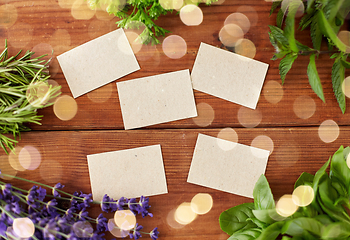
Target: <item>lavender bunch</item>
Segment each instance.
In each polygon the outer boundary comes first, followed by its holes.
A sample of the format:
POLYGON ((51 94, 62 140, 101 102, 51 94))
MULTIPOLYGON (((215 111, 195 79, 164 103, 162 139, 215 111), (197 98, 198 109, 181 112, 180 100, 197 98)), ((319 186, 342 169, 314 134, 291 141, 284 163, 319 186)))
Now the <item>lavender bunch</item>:
MULTIPOLYGON (((111 212, 129 209, 135 215, 139 214, 143 217, 150 216, 154 216, 147 211, 150 207, 149 202, 149 198, 142 196, 138 201, 134 198, 128 199, 123 197, 118 200, 114 200, 105 194, 101 202, 92 200, 92 194, 87 194, 76 192, 69 194, 61 189, 65 186, 59 183, 53 187, 36 182, 2 173, 0 172, 0 176, 9 177, 13 177, 17 179, 35 184, 31 189, 25 190, 11 185, 11 184, 0 181, 1 192, 0 193, 0 239, 56 240, 56 239, 79 240, 104 240, 105 233, 108 229, 107 218, 104 217, 102 213, 96 218, 90 217, 87 209, 93 204, 99 204, 103 212, 111 212), (47 194, 46 187, 52 191, 52 195, 47 194), (91 224, 96 225, 94 229, 91 224)), ((138 239, 143 235, 149 235, 152 240, 157 240, 159 232, 156 227, 150 232, 141 232, 143 226, 136 224, 129 232, 129 238, 138 239)))

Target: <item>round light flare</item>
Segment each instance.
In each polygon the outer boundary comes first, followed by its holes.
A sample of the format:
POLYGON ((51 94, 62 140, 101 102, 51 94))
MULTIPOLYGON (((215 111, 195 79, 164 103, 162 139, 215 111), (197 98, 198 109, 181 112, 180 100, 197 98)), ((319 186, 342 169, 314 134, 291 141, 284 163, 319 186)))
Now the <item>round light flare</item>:
POLYGON ((92 102, 99 103, 103 103, 107 101, 111 96, 113 89, 112 85, 110 84, 108 84, 106 85, 88 93, 87 96, 92 102))
POLYGON ((255 109, 255 110, 249 108, 243 107, 241 107, 238 111, 238 120, 241 125, 247 128, 253 128, 259 125, 262 119, 262 114, 260 110, 259 109, 255 109))
POLYGON ((217 141, 219 147, 225 151, 227 151, 231 150, 237 145, 238 141, 238 135, 234 129, 230 128, 225 128, 221 130, 220 131, 217 136, 218 140, 217 141), (220 139, 227 140, 227 141, 220 141, 220 139), (230 142, 227 142, 228 140, 230 142))
POLYGON ((293 106, 293 110, 294 112, 297 116, 298 117, 302 119, 307 119, 313 116, 316 110, 316 105, 315 101, 309 96, 307 95, 304 95, 300 96, 294 101, 293 106))
MULTIPOLYGON (((50 39, 50 43, 54 48, 57 46, 63 45, 64 46, 70 46, 71 44, 71 37, 69 33, 66 29, 57 29, 53 34, 50 39)), ((56 49, 54 49, 55 51, 56 56, 57 54, 56 49)))
POLYGON ((40 108, 44 107, 47 102, 49 101, 50 97, 50 93, 49 88, 50 90, 49 84, 46 82, 36 81, 38 82, 34 82, 30 83, 26 91, 26 97, 28 101, 32 106, 36 108, 40 108))
POLYGON ((8 160, 8 155, 1 155, 0 158, 0 167, 1 171, 0 178, 4 179, 5 180, 10 180, 14 178, 15 175, 16 177, 17 171, 17 170, 13 168, 10 164, 8 160), (5 176, 2 174, 11 175, 9 176, 5 176))
POLYGON ((59 119, 63 121, 67 121, 73 119, 75 116, 78 110, 78 107, 76 102, 75 99, 67 95, 63 95, 59 97, 58 97, 55 102, 53 108, 55 114, 59 119))
POLYGON ((12 4, 5 4, 0 6, 0 27, 9 28, 15 23, 18 17, 18 15, 16 7, 12 4))
POLYGON ((256 53, 256 49, 255 45, 251 40, 247 39, 239 39, 235 44, 235 53, 239 54, 240 55, 245 56, 245 57, 253 59, 255 57, 256 53))
MULTIPOLYGON (((50 79, 45 82, 48 84, 49 88, 53 89, 53 88, 61 86, 54 80, 50 79)), ((57 97, 51 98, 48 100, 48 103, 54 103, 56 100, 59 94, 60 95, 61 93, 61 89, 57 89, 59 90, 55 91, 55 95, 57 95, 57 97)))
POLYGON ((318 129, 318 134, 321 140, 326 143, 330 143, 334 141, 338 138, 339 134, 339 127, 337 123, 335 121, 331 120, 324 120, 326 121, 322 122, 318 129))
POLYGON ((232 24, 236 24, 237 25, 243 30, 244 34, 248 32, 250 28, 250 22, 247 16, 242 13, 236 12, 231 14, 225 19, 224 25, 232 24))
POLYGON ((181 58, 186 54, 187 50, 187 45, 185 40, 181 37, 177 35, 171 35, 167 37, 166 37, 163 42, 162 45, 162 49, 165 55, 170 58, 173 59, 177 59, 181 58))
POLYGON ((107 21, 113 20, 112 19, 116 16, 113 14, 111 14, 105 11, 101 10, 96 10, 95 15, 98 20, 107 21))
POLYGON ((75 1, 76 0, 58 0, 58 3, 61 8, 67 9, 71 9, 75 1))
POLYGON ((197 105, 197 117, 193 118, 192 119, 195 124, 201 127, 205 127, 210 125, 213 121, 215 116, 214 109, 208 104, 203 102, 198 104, 197 105))
POLYGON ((291 194, 286 194, 280 198, 276 204, 276 211, 280 216, 284 217, 288 217, 294 214, 298 209, 298 207, 294 202, 291 194))
POLYGON ((24 171, 25 169, 20 163, 19 158, 19 154, 23 148, 18 146, 17 145, 9 154, 9 163, 15 170, 20 171, 24 171))
POLYGON ((30 170, 34 170, 38 168, 41 162, 41 155, 40 153, 35 147, 31 146, 24 146, 19 153, 18 158, 20 165, 25 169, 30 170))
POLYGON ((346 97, 350 98, 350 76, 346 77, 348 78, 345 78, 342 84, 342 90, 346 97))
POLYGON ((198 193, 192 198, 191 203, 191 208, 193 212, 199 215, 202 215, 208 213, 211 209, 213 205, 213 200, 211 195, 206 193, 198 193))
POLYGON ((246 5, 241 5, 241 6, 237 8, 236 12, 239 12, 247 16, 250 22, 250 26, 255 26, 257 24, 258 20, 258 15, 254 7, 253 7, 246 5))
POLYGON ((341 31, 337 35, 341 42, 343 42, 346 46, 346 51, 344 52, 349 53, 350 53, 350 32, 345 30, 341 31))
POLYGON ((24 48, 29 44, 33 37, 34 28, 30 25, 26 23, 18 22, 12 26, 12 27, 8 29, 8 41, 11 46, 15 48, 24 48))
POLYGON ((293 201, 297 206, 302 207, 308 206, 313 200, 315 195, 312 187, 307 185, 300 185, 293 191, 292 196, 293 201))
POLYGON ((187 202, 183 202, 185 203, 180 204, 176 210, 174 216, 175 214, 175 220, 179 223, 183 225, 186 225, 190 223, 196 219, 197 215, 195 212, 193 212, 191 205, 191 203, 187 202))
POLYGON ((236 24, 228 24, 223 27, 222 27, 219 33, 219 38, 222 43, 223 44, 228 47, 235 47, 236 44, 238 40, 242 39, 244 34, 243 30, 236 24))
POLYGON ((18 236, 21 238, 28 238, 34 235, 35 229, 34 223, 28 218, 15 218, 13 222, 13 229, 17 236, 18 236))
POLYGON ((259 157, 261 157, 261 155, 257 148, 262 149, 269 151, 269 155, 271 155, 273 151, 274 147, 274 145, 273 140, 269 137, 265 135, 260 135, 256 137, 255 137, 251 143, 251 150, 254 156, 259 157))
POLYGON ((167 223, 171 228, 176 229, 180 229, 184 227, 185 225, 180 224, 180 223, 175 220, 175 213, 176 209, 177 208, 173 209, 168 213, 166 221, 167 221, 167 223))
POLYGON ((346 162, 348 167, 350 168, 350 153, 347 157, 346 162))
POLYGON ((189 4, 181 8, 180 13, 180 18, 183 23, 188 26, 197 26, 201 24, 203 20, 203 13, 201 9, 197 6, 192 4, 189 4))
POLYGON ((123 230, 117 227, 115 223, 113 218, 112 218, 110 219, 109 219, 107 224, 108 230, 114 237, 119 238, 124 238, 129 235, 129 230, 123 230))
POLYGON ((80 0, 75 0, 73 4, 71 10, 71 14, 75 19, 82 20, 88 20, 92 18, 95 14, 95 10, 92 10, 89 5, 88 1, 80 0))
POLYGON ((268 102, 272 104, 276 104, 282 100, 283 96, 283 91, 282 87, 280 83, 276 81, 270 80, 265 85, 263 89, 263 94, 265 98, 268 102))
POLYGON ((39 169, 40 175, 43 180, 48 183, 56 183, 60 181, 62 177, 63 173, 63 168, 61 164, 57 161, 53 160, 46 160, 42 162, 39 169))
POLYGON ((176 10, 181 8, 183 6, 184 2, 183 0, 159 0, 159 3, 164 9, 169 10, 176 9, 176 10))
POLYGON ((302 1, 300 0, 283 0, 281 4, 281 8, 283 12, 286 12, 289 8, 294 7, 292 8, 297 8, 296 14, 295 17, 301 17, 304 13, 304 5, 302 1))
POLYGON ((34 54, 30 57, 33 58, 34 58, 42 56, 44 57, 39 58, 42 60, 48 61, 51 58, 53 53, 53 49, 51 45, 46 43, 39 43, 33 47, 32 52, 34 52, 34 54), (44 55, 45 55, 47 56, 43 56, 44 55))
POLYGON ((133 31, 125 31, 125 34, 131 47, 134 54, 138 53, 141 50, 142 46, 142 42, 139 36, 140 35, 133 31))
POLYGON ((72 228, 76 236, 80 238, 87 238, 91 237, 92 234, 94 230, 93 229, 92 225, 87 221, 78 221, 73 224, 72 228))
POLYGON ((115 212, 114 217, 114 221, 115 223, 120 229, 125 230, 129 230, 135 227, 136 223, 136 218, 134 214, 131 210, 119 210, 115 212))

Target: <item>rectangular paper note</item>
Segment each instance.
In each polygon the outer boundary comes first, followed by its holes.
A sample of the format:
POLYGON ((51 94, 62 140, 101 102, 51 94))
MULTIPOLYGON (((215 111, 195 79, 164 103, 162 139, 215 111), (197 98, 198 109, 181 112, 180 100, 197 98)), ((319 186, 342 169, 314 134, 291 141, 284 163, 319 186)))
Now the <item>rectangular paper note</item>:
POLYGON ((201 42, 191 75, 193 86, 194 89, 250 108, 255 109, 259 98, 262 87, 268 68, 268 64, 263 63, 213 46, 201 42))
POLYGON ((201 134, 199 133, 187 181, 191 183, 219 190, 247 197, 253 198, 253 190, 256 182, 261 175, 265 173, 266 166, 268 161, 269 151, 248 146, 209 136, 201 134))
POLYGON ((109 33, 86 43, 60 55, 57 58, 62 69, 64 75, 74 98, 78 97, 124 76, 140 69, 139 65, 123 30, 122 28, 109 33))
POLYGON ((125 129, 133 129, 166 122, 193 117, 197 116, 196 108, 193 91, 190 78, 189 69, 131 80, 117 83, 117 85, 123 121, 125 129))
POLYGON ((90 155, 87 156, 93 199, 99 201, 101 200, 104 194, 108 194, 112 198, 117 199, 121 197, 134 198, 142 196, 149 196, 167 193, 167 186, 163 162, 160 144, 137 148, 90 155))

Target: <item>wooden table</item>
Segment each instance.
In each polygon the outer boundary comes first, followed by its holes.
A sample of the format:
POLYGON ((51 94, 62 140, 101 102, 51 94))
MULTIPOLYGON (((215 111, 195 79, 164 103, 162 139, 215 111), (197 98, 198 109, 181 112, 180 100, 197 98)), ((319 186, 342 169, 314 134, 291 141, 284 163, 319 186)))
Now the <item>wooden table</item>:
MULTIPOLYGON (((35 170, 18 172, 18 176, 53 185, 57 182, 64 184, 68 192, 81 191, 86 193, 91 192, 87 161, 86 155, 132 148, 155 144, 161 144, 169 194, 150 197, 151 210, 153 218, 140 219, 140 223, 147 231, 157 226, 160 232, 160 239, 227 239, 228 235, 220 230, 218 219, 221 212, 229 208, 245 202, 251 202, 251 199, 187 183, 187 177, 198 132, 216 137, 223 128, 231 128, 236 131, 239 143, 250 145, 254 138, 264 134, 273 140, 274 149, 268 160, 266 175, 276 200, 283 195, 292 193, 294 182, 303 171, 313 173, 342 145, 349 146, 350 125, 350 110, 342 114, 334 97, 331 84, 331 62, 327 60, 328 56, 322 56, 316 62, 324 88, 325 104, 311 91, 306 74, 307 57, 299 57, 287 77, 282 88, 283 98, 277 103, 269 103, 269 97, 274 97, 273 89, 267 89, 267 84, 274 80, 281 85, 278 67, 279 62, 270 60, 274 51, 269 41, 268 25, 275 25, 276 13, 269 17, 270 3, 260 0, 237 1, 227 0, 220 5, 207 6, 200 4, 204 17, 203 23, 198 26, 185 26, 175 13, 160 17, 157 23, 175 35, 179 35, 187 42, 187 53, 181 59, 170 59, 162 51, 161 45, 153 47, 145 46, 136 56, 142 69, 107 85, 95 92, 95 97, 87 94, 77 98, 78 113, 71 121, 62 121, 56 117, 51 106, 38 112, 43 115, 42 126, 30 125, 33 131, 23 134, 18 146, 32 145, 40 151, 42 159, 42 165, 35 170), (124 130, 116 85, 116 82, 184 69, 192 69, 200 41, 222 48, 218 35, 228 15, 239 9, 254 23, 244 36, 255 44, 257 50, 255 59, 270 64, 256 111, 246 114, 244 120, 238 117, 239 111, 244 111, 241 106, 198 91, 194 91, 196 104, 205 103, 211 106, 215 115, 210 125, 203 127, 197 126, 191 118, 128 131, 124 130), (189 202, 196 193, 209 193, 213 198, 214 204, 211 211, 180 229, 173 228, 167 224, 167 215, 182 202, 189 202), (331 143, 323 143, 318 134, 319 125, 326 120, 334 120, 340 127, 339 137, 331 143), (298 117, 294 111, 304 104, 294 106, 297 97, 308 95, 316 107, 315 112, 311 117, 304 119, 298 117), (261 120, 255 128, 245 128, 242 123, 256 120, 256 115, 261 116, 261 120), (111 90, 110 97, 104 102, 94 102, 93 99, 104 97, 111 90), (152 58, 147 59, 147 54, 157 51, 152 58)), ((21 49, 35 49, 40 52, 51 48, 54 50, 53 61, 50 67, 52 78, 62 86, 62 94, 72 95, 55 56, 118 28, 115 24, 117 18, 106 21, 93 17, 88 20, 77 20, 73 18, 69 9, 60 8, 57 0, 1 0, 0 4, 10 4, 16 8, 17 18, 14 25, 8 28, 0 27, 0 44, 8 38, 11 55, 21 49)), ((301 43, 310 44, 309 33, 298 34, 301 43)), ((30 185, 12 179, 11 183, 29 188, 30 185)), ((92 212, 96 217, 100 210, 97 205, 92 212)))

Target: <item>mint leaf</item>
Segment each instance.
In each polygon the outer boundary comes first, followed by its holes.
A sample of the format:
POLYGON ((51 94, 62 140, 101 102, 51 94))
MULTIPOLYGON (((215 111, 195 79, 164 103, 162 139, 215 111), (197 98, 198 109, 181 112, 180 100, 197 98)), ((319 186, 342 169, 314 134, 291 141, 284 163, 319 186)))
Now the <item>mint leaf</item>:
POLYGON ((284 13, 281 8, 280 10, 279 8, 278 14, 277 12, 276 23, 277 27, 282 28, 282 25, 284 17, 284 13))
POLYGON ((289 43, 288 44, 288 40, 284 35, 283 30, 275 26, 269 25, 268 25, 270 29, 270 33, 274 39, 285 47, 288 47, 289 43))
POLYGON ((281 77, 282 83, 283 85, 286 75, 290 69, 291 69, 292 65, 297 57, 297 56, 298 55, 289 53, 282 59, 281 60, 279 66, 279 72, 281 77))
POLYGON ((295 33, 295 15, 297 11, 299 6, 299 2, 297 1, 292 1, 289 3, 287 16, 285 22, 284 34, 287 39, 291 50, 295 52, 298 52, 298 49, 296 44, 295 33))
POLYGON ((345 69, 342 63, 342 61, 341 57, 337 57, 334 62, 334 63, 332 67, 332 81, 333 91, 336 98, 338 102, 339 106, 342 111, 343 115, 345 113, 346 107, 346 102, 345 95, 342 89, 342 85, 345 77, 345 69))
POLYGON ((270 16, 271 16, 273 12, 274 12, 276 8, 280 6, 282 1, 274 1, 272 4, 270 12, 270 16))
POLYGON ((346 60, 341 59, 340 62, 341 60, 342 65, 346 68, 350 68, 350 62, 344 61, 346 60))
POLYGON ((315 60, 315 54, 311 54, 310 56, 310 60, 309 64, 307 68, 307 73, 311 87, 313 90, 322 101, 325 102, 322 85, 317 70, 315 60))
POLYGON ((302 17, 299 23, 299 26, 301 29, 302 30, 306 29, 311 23, 314 17, 315 11, 314 9, 312 12, 308 13, 302 17))
POLYGON ((322 34, 319 27, 317 20, 317 18, 313 18, 312 23, 311 21, 310 33, 312 42, 315 49, 320 50, 321 46, 322 38, 322 34))

